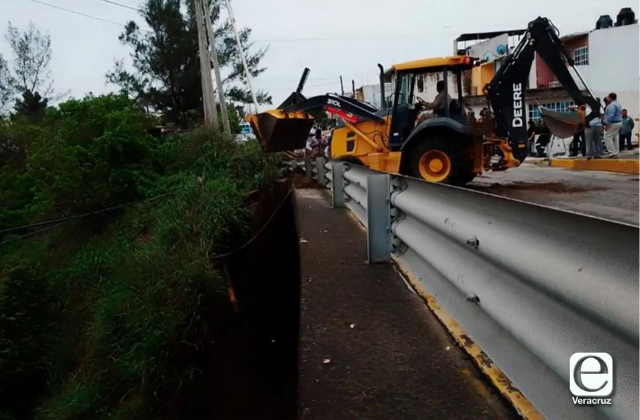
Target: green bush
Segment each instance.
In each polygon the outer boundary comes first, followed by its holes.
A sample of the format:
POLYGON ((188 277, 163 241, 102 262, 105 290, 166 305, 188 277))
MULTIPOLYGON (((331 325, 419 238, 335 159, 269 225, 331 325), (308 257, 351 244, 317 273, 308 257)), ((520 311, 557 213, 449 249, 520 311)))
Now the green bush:
MULTIPOLYGON (((7 122, 3 129, 14 138, 25 139, 24 158, 0 165, 0 170, 23 183, 14 191, 9 183, 0 182, 0 198, 12 198, 1 205, 0 218, 3 227, 102 209, 136 201, 120 210, 75 220, 31 238, 14 241, 0 247, 0 418, 84 419, 110 418, 135 419, 160 417, 165 406, 182 398, 199 371, 195 355, 207 348, 224 318, 228 304, 227 288, 220 273, 210 265, 210 254, 222 252, 240 235, 248 236, 248 222, 252 209, 246 206, 246 194, 273 181, 278 175, 278 157, 263 154, 255 142, 239 144, 203 130, 161 141, 147 135, 148 119, 136 105, 123 96, 109 95, 68 101, 48 111, 43 121, 34 127, 22 127, 20 121, 7 122), (26 130, 37 135, 19 137, 26 130)), ((4 240, 17 239, 6 234, 4 240)))

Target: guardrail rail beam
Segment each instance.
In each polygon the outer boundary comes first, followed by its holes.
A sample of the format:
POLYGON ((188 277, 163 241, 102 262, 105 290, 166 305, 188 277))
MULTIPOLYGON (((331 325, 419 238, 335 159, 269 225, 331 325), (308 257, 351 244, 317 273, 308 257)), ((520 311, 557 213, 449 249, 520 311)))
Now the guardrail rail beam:
POLYGON ((367 175, 367 252, 367 263, 381 263, 390 261, 391 255, 391 247, 390 224, 391 220, 390 207, 390 178, 389 174, 373 173, 367 175))

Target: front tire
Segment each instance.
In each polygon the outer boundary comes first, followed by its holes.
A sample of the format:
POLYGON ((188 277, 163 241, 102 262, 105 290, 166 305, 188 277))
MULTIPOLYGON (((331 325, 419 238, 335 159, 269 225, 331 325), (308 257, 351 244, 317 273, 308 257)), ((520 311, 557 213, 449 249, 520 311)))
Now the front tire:
POLYGON ((433 139, 421 142, 409 151, 408 162, 408 175, 425 180, 429 182, 442 183, 453 185, 464 185, 472 180, 475 176, 473 169, 464 158, 464 146, 454 140, 433 139))

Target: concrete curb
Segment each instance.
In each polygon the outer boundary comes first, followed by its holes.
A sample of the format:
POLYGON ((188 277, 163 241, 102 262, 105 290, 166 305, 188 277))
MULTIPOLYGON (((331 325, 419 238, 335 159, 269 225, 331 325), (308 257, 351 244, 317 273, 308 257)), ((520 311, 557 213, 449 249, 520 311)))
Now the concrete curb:
POLYGON ((601 171, 619 173, 633 174, 638 175, 640 172, 640 160, 628 159, 594 159, 590 160, 582 159, 551 159, 549 162, 549 166, 556 167, 560 167, 572 169, 584 170, 601 171))

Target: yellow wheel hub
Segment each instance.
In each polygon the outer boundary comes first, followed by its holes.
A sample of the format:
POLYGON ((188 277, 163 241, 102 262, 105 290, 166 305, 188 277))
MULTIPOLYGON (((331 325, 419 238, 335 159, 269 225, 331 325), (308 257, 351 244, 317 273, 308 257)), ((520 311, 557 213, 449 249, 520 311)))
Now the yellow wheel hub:
POLYGON ((432 182, 440 182, 445 180, 451 173, 451 160, 447 154, 439 150, 431 150, 424 153, 419 162, 419 172, 423 179, 432 182))

